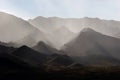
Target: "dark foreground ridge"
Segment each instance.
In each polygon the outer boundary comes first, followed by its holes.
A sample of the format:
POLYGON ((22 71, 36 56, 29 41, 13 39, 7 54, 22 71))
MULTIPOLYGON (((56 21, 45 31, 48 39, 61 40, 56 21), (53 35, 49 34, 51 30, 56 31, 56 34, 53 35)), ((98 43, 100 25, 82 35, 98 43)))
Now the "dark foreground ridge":
POLYGON ((23 80, 21 79, 28 80, 64 80, 108 80, 119 80, 120 78, 120 68, 119 66, 109 67, 90 67, 84 66, 80 64, 75 62, 72 58, 66 55, 56 54, 47 55, 43 53, 38 52, 26 46, 23 46, 17 49, 17 48, 15 49, 3 46, 2 45, 0 49, 3 49, 4 47, 4 50, 0 50, 1 51, 3 51, 0 54, 0 80, 23 80), (10 53, 7 51, 5 51, 9 49, 10 51, 11 49, 10 53), (12 54, 11 52, 12 50, 12 54))

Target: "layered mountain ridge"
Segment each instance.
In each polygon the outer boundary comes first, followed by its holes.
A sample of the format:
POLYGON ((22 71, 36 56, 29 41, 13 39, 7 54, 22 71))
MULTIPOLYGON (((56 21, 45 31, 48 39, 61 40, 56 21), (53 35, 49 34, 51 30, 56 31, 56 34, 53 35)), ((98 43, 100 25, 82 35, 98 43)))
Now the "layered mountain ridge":
POLYGON ((48 17, 50 18, 42 17, 38 17, 34 19, 27 21, 24 20, 9 14, 0 12, 0 41, 2 41, 0 44, 0 49, 1 49, 0 53, 14 53, 15 56, 19 56, 23 61, 27 61, 27 63, 38 65, 39 61, 38 55, 39 56, 45 55, 43 62, 50 59, 45 59, 46 55, 51 55, 50 60, 52 56, 53 60, 49 61, 54 61, 57 66, 56 62, 58 61, 62 64, 63 59, 69 62, 69 61, 72 62, 71 58, 78 62, 85 64, 96 65, 102 65, 106 64, 111 65, 119 65, 120 56, 119 51, 120 53, 120 41, 119 36, 120 32, 120 26, 119 28, 120 23, 119 21, 107 20, 103 20, 96 18, 77 18, 79 19, 73 18, 68 18, 48 17), (13 49, 12 45, 13 46, 15 47, 13 49), (67 57, 70 56, 72 56, 71 57, 67 57), (4 47, 5 46, 6 46, 8 47, 4 47), (69 55, 67 56, 64 55, 69 55))
POLYGON ((108 60, 107 63, 113 61, 115 61, 112 63, 118 62, 115 60, 118 60, 119 62, 120 58, 119 55, 120 57, 119 51, 120 53, 120 39, 104 35, 100 33, 93 30, 94 29, 87 28, 82 31, 81 32, 77 37, 70 42, 65 45, 63 49, 63 52, 64 50, 67 54, 68 52, 68 55, 79 57, 81 60, 79 61, 83 61, 84 63, 84 60, 87 64, 92 63, 90 64, 94 63, 95 60, 95 63, 99 63, 99 59, 101 63, 102 59, 104 63, 105 62, 107 61, 105 60, 108 60))

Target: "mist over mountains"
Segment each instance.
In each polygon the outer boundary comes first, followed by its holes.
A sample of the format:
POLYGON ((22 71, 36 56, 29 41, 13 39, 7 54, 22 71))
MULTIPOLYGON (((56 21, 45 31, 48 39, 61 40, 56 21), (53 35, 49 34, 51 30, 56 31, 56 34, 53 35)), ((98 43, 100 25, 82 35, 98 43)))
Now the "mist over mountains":
POLYGON ((65 79, 74 80, 78 79, 83 80, 89 80, 93 78, 93 80, 96 80, 96 78, 100 77, 100 80, 108 80, 105 78, 109 78, 109 80, 111 80, 111 76, 113 77, 119 77, 120 71, 120 67, 119 69, 120 63, 120 21, 107 20, 103 20, 98 18, 87 18, 89 17, 81 18, 66 18, 52 17, 48 17, 48 18, 40 16, 33 19, 25 20, 24 20, 13 15, 1 12, 0 13, 0 80, 4 79, 5 80, 10 80, 8 79, 17 80, 25 79, 28 80, 39 80, 43 78, 45 78, 42 80, 49 80, 47 79, 56 80, 67 80, 65 79), (10 77, 7 75, 11 75, 10 77))
POLYGON ((6 13, 0 12, 1 21, 0 22, 0 40, 3 42, 11 42, 16 43, 16 46, 26 45, 30 47, 34 46, 40 41, 42 41, 51 46, 58 49, 62 48, 63 45, 67 43, 73 39, 78 35, 79 35, 79 32, 85 28, 91 28, 103 34, 114 37, 119 38, 119 33, 120 29, 119 27, 120 23, 119 21, 107 20, 102 20, 98 18, 87 18, 89 17, 81 18, 66 18, 52 17, 48 17, 48 18, 40 16, 35 18, 36 19, 31 19, 27 21, 24 20, 20 18, 18 18, 12 15, 6 13), (4 37, 3 35, 4 33, 4 37))
POLYGON ((78 57, 81 64, 82 63, 87 65, 89 64, 96 65, 94 64, 106 65, 106 64, 108 65, 112 63, 113 64, 119 64, 120 54, 119 55, 120 49, 120 39, 108 36, 95 31, 94 30, 89 28, 84 28, 86 29, 82 30, 80 34, 74 39, 68 43, 64 45, 63 52, 64 50, 67 54, 68 52, 68 55, 75 56, 77 60, 78 57), (117 62, 119 63, 116 63, 117 62))
POLYGON ((35 26, 40 29, 42 29, 46 31, 47 30, 49 30, 48 32, 54 30, 59 27, 66 27, 73 32, 78 33, 84 28, 91 28, 106 35, 112 36, 114 37, 118 37, 119 39, 119 32, 120 28, 119 27, 120 23, 119 21, 109 20, 105 20, 97 18, 91 18, 87 17, 81 18, 63 18, 55 17, 51 17, 45 18, 47 17, 43 17, 39 16, 41 17, 37 17, 34 19, 30 19, 29 22, 35 26), (53 27, 50 29, 49 28, 51 26, 53 27), (39 26, 39 25, 43 25, 44 26, 39 26))
MULTIPOLYGON (((81 18, 67 18, 51 17, 47 17, 49 18, 39 16, 34 19, 30 19, 27 21, 12 15, 6 13, 0 12, 0 41, 1 41, 0 45, 2 46, 9 47, 13 47, 11 50, 11 48, 6 50, 8 53, 10 50, 11 54, 15 49, 20 47, 24 45, 38 52, 38 53, 42 53, 46 55, 58 54, 71 56, 74 60, 84 65, 86 64, 90 64, 97 65, 95 64, 103 65, 107 63, 110 65, 117 65, 119 64, 120 56, 119 51, 120 53, 120 35, 119 37, 120 31, 120 23, 119 21, 107 20, 102 20, 98 18, 87 18, 89 17, 81 18)), ((6 54, 5 49, 7 48, 1 48, 1 53, 5 52, 6 54)), ((34 51, 29 54, 25 55, 30 55, 34 54, 34 51)), ((26 53, 24 49, 22 53, 26 53)), ((16 52, 19 53, 19 52, 20 51, 16 52)))
POLYGON ((0 40, 4 42, 10 42, 15 41, 21 39, 25 36, 26 36, 31 33, 31 32, 36 30, 36 28, 31 25, 31 24, 24 20, 16 17, 12 15, 1 12, 0 13, 0 40))

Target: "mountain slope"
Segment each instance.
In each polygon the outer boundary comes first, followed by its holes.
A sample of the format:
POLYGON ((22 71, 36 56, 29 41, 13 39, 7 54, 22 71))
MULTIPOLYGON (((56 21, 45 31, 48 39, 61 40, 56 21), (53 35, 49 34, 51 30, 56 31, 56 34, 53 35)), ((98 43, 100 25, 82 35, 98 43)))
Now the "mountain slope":
POLYGON ((75 33, 73 33, 73 32, 69 30, 70 29, 65 26, 61 24, 64 24, 60 22, 63 22, 61 20, 63 19, 56 17, 51 17, 47 18, 43 17, 38 17, 32 20, 29 20, 30 23, 36 27, 41 30, 45 33, 47 34, 47 36, 48 40, 52 43, 55 48, 60 49, 64 44, 68 42, 72 39, 73 39, 74 35, 75 37, 75 33))
POLYGON ((20 18, 14 16, 6 13, 0 12, 0 40, 4 42, 9 42, 13 41, 11 42, 16 41, 22 39, 22 38, 30 33, 35 30, 37 29, 31 25, 31 24, 24 20, 20 18))
POLYGON ((48 34, 49 35, 48 38, 50 42, 51 40, 51 42, 55 48, 60 49, 61 49, 61 48, 64 44, 68 42, 76 36, 75 33, 71 32, 68 28, 61 26, 61 27, 55 30, 48 34))
POLYGON ((52 48, 52 47, 48 45, 43 42, 39 42, 38 44, 33 47, 33 49, 41 53, 49 54, 50 56, 50 54, 59 53, 59 51, 54 48, 52 48))
POLYGON ((87 18, 89 17, 81 18, 67 18, 51 17, 47 17, 49 18, 43 17, 38 17, 36 18, 28 21, 30 22, 30 23, 34 25, 38 28, 41 28, 45 31, 51 32, 52 31, 59 28, 64 26, 65 27, 66 27, 73 32, 77 33, 79 32, 84 28, 88 27, 93 29, 106 35, 112 36, 115 37, 120 38, 119 33, 120 35, 120 29, 119 24, 120 26, 120 21, 109 20, 105 20, 97 18, 87 18))
POLYGON ((18 46, 21 45, 25 45, 31 47, 35 46, 38 42, 42 41, 46 43, 47 44, 51 45, 52 46, 51 42, 48 40, 50 39, 48 39, 46 34, 43 34, 45 33, 39 30, 36 30, 32 32, 23 38, 19 40, 16 42, 18 46))
POLYGON ((15 51, 16 49, 17 48, 9 47, 8 47, 6 43, 4 43, 0 42, 0 54, 5 53, 11 53, 15 51))
POLYGON ((74 64, 74 62, 70 56, 58 54, 53 54, 49 56, 48 59, 47 63, 52 64, 56 64, 60 65, 67 66, 71 65, 73 62, 74 64))
POLYGON ((89 28, 85 28, 76 38, 67 44, 65 46, 63 49, 65 52, 72 56, 81 57, 81 61, 86 61, 90 62, 93 58, 93 61, 98 61, 99 63, 99 60, 105 62, 106 60, 110 62, 111 60, 112 59, 117 61, 117 63, 120 59, 120 53, 119 55, 120 49, 120 39, 119 39, 112 37, 104 35, 93 30, 89 28))
POLYGON ((23 46, 19 48, 12 53, 12 54, 16 56, 21 60, 27 63, 28 64, 33 65, 31 66, 38 67, 43 66, 43 64, 45 61, 47 57, 48 56, 42 53, 38 53, 40 52, 35 51, 32 49, 26 46, 23 46))
POLYGON ((34 67, 33 69, 32 66, 29 65, 23 61, 22 61, 15 56, 7 53, 3 53, 1 54, 0 55, 0 76, 3 77, 6 75, 13 75, 14 73, 14 76, 21 75, 26 75, 35 74, 35 69, 33 72, 34 67))
POLYGON ((29 23, 33 25, 39 29, 40 29, 45 32, 49 32, 48 33, 53 31, 59 28, 60 27, 61 27, 59 24, 59 18, 55 17, 48 18, 40 16, 38 17, 34 18, 36 19, 31 19, 30 18, 29 23))

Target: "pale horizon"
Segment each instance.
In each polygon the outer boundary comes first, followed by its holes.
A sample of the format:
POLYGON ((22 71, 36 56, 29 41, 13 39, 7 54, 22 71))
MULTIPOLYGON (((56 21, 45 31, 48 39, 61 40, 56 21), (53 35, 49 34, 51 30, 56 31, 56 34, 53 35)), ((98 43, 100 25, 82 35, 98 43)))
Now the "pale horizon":
POLYGON ((32 19, 38 16, 49 17, 53 17, 70 18, 83 18, 83 17, 98 18, 108 20, 116 20, 120 21, 120 4, 119 6, 120 1, 118 0, 87 0, 18 0, 0 0, 0 12, 5 12, 16 16, 22 18, 26 20, 28 19, 32 19))

